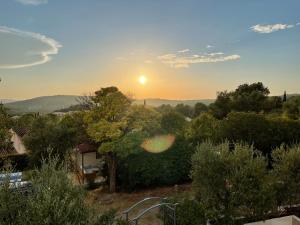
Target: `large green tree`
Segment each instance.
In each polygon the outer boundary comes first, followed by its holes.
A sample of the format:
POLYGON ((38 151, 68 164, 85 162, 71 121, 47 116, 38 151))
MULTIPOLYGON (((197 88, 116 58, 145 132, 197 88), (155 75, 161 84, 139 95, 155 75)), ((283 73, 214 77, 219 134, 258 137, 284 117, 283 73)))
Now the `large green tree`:
POLYGON ((243 84, 237 87, 234 91, 230 92, 225 91, 218 93, 216 101, 210 105, 210 110, 215 117, 221 119, 227 116, 231 111, 248 112, 260 112, 266 110, 271 111, 273 107, 277 108, 280 107, 280 102, 278 98, 273 98, 268 101, 269 89, 260 82, 251 84, 243 84))
POLYGON ((66 155, 70 149, 74 147, 75 143, 76 134, 76 130, 65 123, 55 116, 48 115, 50 116, 40 116, 36 118, 29 129, 29 132, 25 135, 24 140, 25 147, 28 148, 31 165, 35 165, 37 166, 41 165, 42 159, 47 157, 50 152, 55 155, 56 155, 63 161, 66 155))
POLYGON ((160 129, 160 114, 156 111, 154 109, 143 106, 131 106, 131 100, 115 87, 107 87, 97 91, 92 99, 93 99, 95 106, 87 115, 86 118, 88 125, 87 131, 91 138, 100 145, 99 152, 106 155, 109 173, 109 184, 111 193, 116 191, 116 179, 117 163, 118 157, 128 154, 131 150, 127 146, 133 146, 137 144, 141 144, 142 139, 149 135, 158 133, 160 129))

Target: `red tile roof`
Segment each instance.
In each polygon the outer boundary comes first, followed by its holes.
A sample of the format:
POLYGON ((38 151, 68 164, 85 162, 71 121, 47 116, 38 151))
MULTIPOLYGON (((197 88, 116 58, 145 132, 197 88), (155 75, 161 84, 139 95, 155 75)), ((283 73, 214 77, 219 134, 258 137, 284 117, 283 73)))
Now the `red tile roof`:
POLYGON ((95 152, 97 151, 97 147, 91 144, 87 143, 81 143, 83 144, 79 144, 76 148, 77 151, 82 154, 91 152, 95 152))

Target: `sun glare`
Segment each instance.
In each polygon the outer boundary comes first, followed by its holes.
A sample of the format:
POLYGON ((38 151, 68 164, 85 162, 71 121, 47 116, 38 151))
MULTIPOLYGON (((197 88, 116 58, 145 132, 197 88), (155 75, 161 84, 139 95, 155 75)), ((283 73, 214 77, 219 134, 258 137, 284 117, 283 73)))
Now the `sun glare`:
POLYGON ((146 84, 147 80, 147 78, 143 75, 142 74, 139 78, 139 83, 143 85, 146 84))

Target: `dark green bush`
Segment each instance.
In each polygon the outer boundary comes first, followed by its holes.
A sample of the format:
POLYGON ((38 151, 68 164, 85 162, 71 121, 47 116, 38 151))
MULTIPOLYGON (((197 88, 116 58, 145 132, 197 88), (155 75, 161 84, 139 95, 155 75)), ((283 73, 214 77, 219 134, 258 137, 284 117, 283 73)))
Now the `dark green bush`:
POLYGON ((300 121, 288 119, 284 119, 280 117, 268 117, 262 114, 252 113, 238 112, 234 112, 229 114, 226 119, 223 119, 220 123, 222 124, 216 129, 219 129, 219 141, 228 140, 234 142, 244 142, 254 146, 254 147, 262 152, 266 155, 270 155, 273 149, 283 144, 292 145, 300 141, 300 121))
POLYGON ((171 148, 162 153, 156 154, 147 152, 141 148, 137 149, 135 152, 120 160, 118 167, 118 182, 121 188, 130 191, 139 188, 154 186, 170 185, 182 182, 189 180, 189 174, 191 166, 190 161, 192 153, 192 149, 186 141, 180 138, 178 138, 175 142, 171 148))

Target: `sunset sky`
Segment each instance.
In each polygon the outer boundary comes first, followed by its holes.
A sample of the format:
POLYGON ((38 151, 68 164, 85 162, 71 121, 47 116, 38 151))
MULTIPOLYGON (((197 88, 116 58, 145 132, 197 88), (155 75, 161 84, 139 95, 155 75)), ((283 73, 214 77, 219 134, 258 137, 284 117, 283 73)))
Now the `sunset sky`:
POLYGON ((0 0, 0 76, 3 80, 0 84, 0 98, 23 99, 39 96, 62 94, 73 94, 78 95, 92 92, 101 87, 115 85, 125 93, 129 92, 140 98, 194 99, 215 98, 217 91, 234 89, 240 83, 261 81, 269 87, 272 95, 282 94, 285 89, 289 93, 300 93, 300 0, 145 0, 0 0), (138 81, 142 74, 148 81, 143 85, 138 81))

